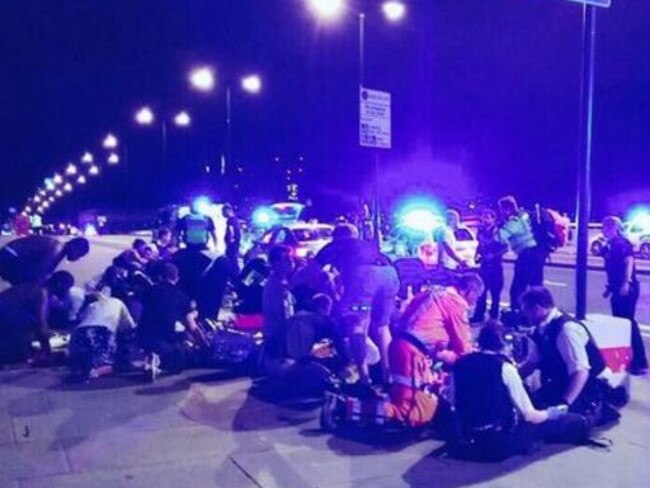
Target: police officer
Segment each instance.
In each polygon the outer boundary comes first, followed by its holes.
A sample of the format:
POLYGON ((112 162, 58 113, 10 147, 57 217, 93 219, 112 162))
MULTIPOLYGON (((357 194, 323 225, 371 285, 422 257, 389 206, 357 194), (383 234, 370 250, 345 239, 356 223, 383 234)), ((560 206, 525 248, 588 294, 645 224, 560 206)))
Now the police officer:
POLYGON ((510 305, 512 310, 519 310, 519 296, 530 286, 542 286, 544 279, 544 264, 546 256, 541 252, 534 235, 529 214, 519 207, 515 198, 510 195, 499 200, 498 204, 504 221, 500 227, 499 234, 502 241, 507 244, 517 256, 515 263, 514 274, 510 291, 510 305))
POLYGON ((522 313, 536 328, 533 335, 534 347, 523 373, 528 373, 536 368, 540 370, 542 385, 540 390, 534 394, 537 406, 546 406, 560 403, 568 405, 571 412, 582 414, 594 424, 599 424, 605 421, 604 415, 609 412, 604 401, 605 383, 598 378, 605 368, 604 359, 586 327, 558 309, 549 290, 543 287, 533 287, 523 294, 521 300, 522 313))
POLYGON ((484 326, 479 335, 478 342, 480 350, 460 358, 454 366, 449 398, 454 407, 458 424, 457 437, 450 442, 451 454, 458 457, 489 461, 501 460, 515 454, 522 454, 530 451, 538 441, 577 443, 584 442, 588 436, 587 425, 580 416, 568 414, 568 406, 560 404, 541 410, 534 407, 516 367, 506 355, 506 346, 499 325, 492 323, 484 326))
POLYGON ((640 295, 640 284, 636 274, 634 246, 624 235, 622 222, 617 216, 607 216, 602 223, 603 235, 608 240, 603 249, 603 254, 608 283, 604 296, 610 298, 613 316, 629 319, 631 323, 631 334, 633 354, 631 369, 631 374, 642 375, 647 372, 648 364, 644 344, 636 318, 636 308, 640 295))

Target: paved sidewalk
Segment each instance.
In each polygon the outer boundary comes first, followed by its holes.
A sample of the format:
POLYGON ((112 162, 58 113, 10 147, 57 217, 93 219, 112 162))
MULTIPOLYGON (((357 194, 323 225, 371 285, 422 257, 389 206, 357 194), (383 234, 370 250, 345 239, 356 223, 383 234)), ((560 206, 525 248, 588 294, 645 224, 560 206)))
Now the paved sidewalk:
POLYGON ((101 380, 91 386, 63 384, 63 370, 19 370, 0 372, 0 486, 9 488, 136 487, 318 487, 454 487, 467 486, 512 487, 643 487, 650 474, 650 429, 650 387, 647 379, 634 379, 633 400, 625 410, 622 423, 605 434, 615 442, 612 453, 584 449, 547 448, 537 457, 517 458, 498 465, 481 465, 433 458, 428 455, 442 444, 435 440, 381 446, 324 434, 318 430, 317 410, 294 404, 274 405, 249 394, 250 380, 229 378, 228 373, 217 371, 190 371, 181 376, 164 378, 156 385, 143 384, 139 376, 101 380))

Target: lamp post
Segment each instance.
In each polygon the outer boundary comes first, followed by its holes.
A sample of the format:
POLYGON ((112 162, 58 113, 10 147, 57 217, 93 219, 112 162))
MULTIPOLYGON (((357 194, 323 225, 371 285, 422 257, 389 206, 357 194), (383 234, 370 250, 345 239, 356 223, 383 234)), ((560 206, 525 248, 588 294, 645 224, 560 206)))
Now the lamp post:
MULTIPOLYGON (((233 91, 231 85, 227 84, 225 91, 225 105, 226 111, 225 116, 226 138, 225 163, 222 167, 222 174, 224 177, 228 167, 232 167, 232 97, 233 91)), ((193 89, 203 92, 212 92, 216 85, 216 78, 214 70, 206 65, 195 69, 190 73, 189 78, 190 84, 193 89)), ((257 74, 249 74, 240 78, 239 82, 241 91, 251 95, 256 95, 261 92, 263 83, 261 77, 257 74)))
MULTIPOLYGON (((327 21, 331 21, 341 16, 346 7, 346 2, 343 0, 307 0, 308 5, 311 10, 320 20, 327 21)), ((358 63, 358 69, 359 93, 361 93, 365 83, 366 37, 366 14, 362 10, 358 15, 359 62, 358 63)), ((374 238, 379 245, 380 212, 378 198, 378 178, 379 156, 376 149, 373 155, 373 184, 374 188, 373 193, 373 216, 374 238)), ((394 23, 401 21, 406 15, 406 7, 405 3, 399 0, 386 0, 381 5, 381 10, 385 19, 394 23)))

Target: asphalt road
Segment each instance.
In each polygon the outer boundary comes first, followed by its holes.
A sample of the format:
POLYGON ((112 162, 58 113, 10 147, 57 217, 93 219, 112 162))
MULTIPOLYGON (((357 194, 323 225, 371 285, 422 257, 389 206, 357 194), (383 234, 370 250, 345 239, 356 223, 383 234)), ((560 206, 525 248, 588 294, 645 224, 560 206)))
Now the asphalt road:
MULTIPOLYGON (((632 398, 619 425, 601 434, 614 443, 610 453, 585 447, 549 446, 531 456, 515 457, 503 463, 489 465, 457 461, 435 456, 443 442, 435 439, 416 440, 387 437, 380 441, 361 435, 331 435, 318 430, 318 405, 269 401, 253 387, 252 381, 222 370, 190 370, 181 375, 164 377, 154 385, 145 384, 141 374, 103 379, 91 384, 71 385, 64 383, 65 369, 0 371, 0 486, 11 488, 149 487, 206 486, 235 488, 384 487, 426 488, 497 487, 545 488, 551 486, 585 488, 635 488, 645 486, 650 475, 648 424, 650 409, 650 384, 647 377, 632 379, 632 398)), ((63 265, 82 282, 98 274, 132 238, 104 237, 94 241, 90 255, 82 262, 63 265)), ((555 293, 560 304, 571 310, 573 277, 571 269, 548 268, 547 284, 555 293)), ((590 306, 592 311, 607 312, 607 303, 600 298, 604 278, 601 272, 590 272, 590 306)), ((648 315, 646 293, 643 313, 647 323, 648 315)), ((644 278, 645 289, 650 291, 650 279, 644 278)))

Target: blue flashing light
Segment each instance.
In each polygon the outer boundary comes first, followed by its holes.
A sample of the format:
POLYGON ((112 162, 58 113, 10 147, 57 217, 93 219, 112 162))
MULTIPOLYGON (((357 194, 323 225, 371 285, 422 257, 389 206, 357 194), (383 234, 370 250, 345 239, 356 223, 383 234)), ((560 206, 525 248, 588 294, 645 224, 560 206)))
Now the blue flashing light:
POLYGON ((639 205, 634 207, 628 212, 626 221, 632 226, 641 228, 645 232, 650 232, 650 206, 639 205))
POLYGON ((254 225, 264 228, 271 226, 275 222, 277 218, 277 214, 271 209, 267 207, 258 207, 253 213, 252 218, 254 225))
POLYGON ((194 199, 192 203, 192 210, 197 213, 205 216, 209 214, 212 206, 212 202, 210 198, 206 196, 201 196, 194 199))
POLYGON ((433 200, 424 198, 415 198, 409 200, 403 204, 397 214, 399 224, 409 230, 419 232, 430 233, 444 224, 443 212, 441 211, 442 207, 433 200))

